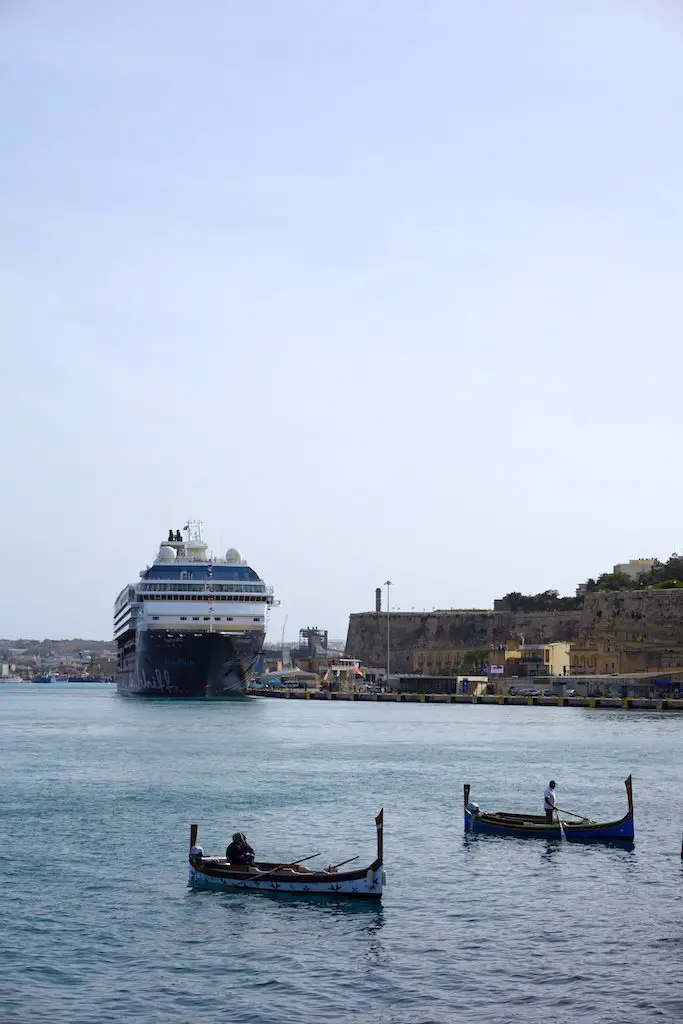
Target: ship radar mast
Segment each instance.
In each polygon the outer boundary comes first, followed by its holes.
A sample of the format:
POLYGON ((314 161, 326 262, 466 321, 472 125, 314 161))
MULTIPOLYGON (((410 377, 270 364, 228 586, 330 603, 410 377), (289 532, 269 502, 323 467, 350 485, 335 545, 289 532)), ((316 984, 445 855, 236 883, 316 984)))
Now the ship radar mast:
POLYGON ((201 521, 195 521, 189 520, 185 526, 184 531, 187 535, 187 539, 185 543, 185 555, 188 560, 193 561, 204 561, 208 558, 207 551, 208 546, 202 538, 201 521))
POLYGON ((187 541, 190 546, 193 542, 202 543, 202 521, 198 520, 188 520, 188 521, 182 531, 187 534, 187 541))

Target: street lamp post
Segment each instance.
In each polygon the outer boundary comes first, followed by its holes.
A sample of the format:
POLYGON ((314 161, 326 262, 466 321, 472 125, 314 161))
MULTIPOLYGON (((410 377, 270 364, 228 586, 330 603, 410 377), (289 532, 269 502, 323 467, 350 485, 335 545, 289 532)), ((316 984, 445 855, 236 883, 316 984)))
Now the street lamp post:
POLYGON ((392 584, 391 580, 387 580, 384 585, 386 586, 387 590, 387 652, 386 675, 387 687, 389 686, 390 670, 390 588, 392 584))

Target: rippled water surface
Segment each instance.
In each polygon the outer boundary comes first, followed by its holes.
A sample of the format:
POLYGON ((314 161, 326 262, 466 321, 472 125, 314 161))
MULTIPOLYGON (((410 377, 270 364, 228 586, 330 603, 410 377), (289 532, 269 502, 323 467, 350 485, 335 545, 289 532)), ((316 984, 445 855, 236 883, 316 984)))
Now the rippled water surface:
POLYGON ((494 706, 354 704, 256 699, 230 704, 140 702, 117 697, 108 686, 0 686, 0 817, 3 827, 0 927, 0 1019, 3 1023, 150 1022, 302 1022, 597 1022, 680 1021, 683 1017, 683 877, 680 854, 683 819, 683 717, 650 713, 494 706), (387 884, 382 907, 225 893, 193 893, 186 888, 189 823, 197 820, 204 849, 221 854, 232 831, 243 830, 262 858, 286 861, 322 850, 324 863, 359 854, 365 863, 374 857, 374 815, 384 805, 387 884), (472 782, 472 798, 487 809, 537 810, 549 777, 558 779, 560 804, 599 819, 621 816, 626 804, 623 780, 632 771, 636 803, 636 843, 633 850, 462 835, 462 783, 472 782))

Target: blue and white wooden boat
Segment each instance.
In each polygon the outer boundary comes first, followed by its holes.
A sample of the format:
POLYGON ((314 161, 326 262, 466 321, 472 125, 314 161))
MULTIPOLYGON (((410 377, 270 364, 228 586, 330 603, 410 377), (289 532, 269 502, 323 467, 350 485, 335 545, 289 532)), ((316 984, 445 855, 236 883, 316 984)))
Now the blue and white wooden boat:
POLYGON ((560 821, 547 822, 545 815, 501 812, 486 812, 470 801, 470 784, 464 785, 464 822, 466 832, 501 836, 536 837, 561 840, 564 836, 569 841, 618 841, 634 842, 632 779, 630 775, 625 781, 628 801, 627 813, 620 819, 607 822, 599 822, 586 818, 571 822, 564 819, 565 815, 573 812, 559 811, 560 821))
POLYGON ((202 847, 197 845, 197 824, 190 825, 189 886, 195 889, 251 891, 278 895, 295 893, 303 896, 318 895, 328 897, 380 900, 386 879, 383 867, 383 810, 376 816, 377 856, 369 866, 341 872, 337 869, 348 861, 320 870, 303 866, 304 857, 298 863, 284 864, 260 862, 249 865, 230 864, 224 857, 205 856, 202 847))

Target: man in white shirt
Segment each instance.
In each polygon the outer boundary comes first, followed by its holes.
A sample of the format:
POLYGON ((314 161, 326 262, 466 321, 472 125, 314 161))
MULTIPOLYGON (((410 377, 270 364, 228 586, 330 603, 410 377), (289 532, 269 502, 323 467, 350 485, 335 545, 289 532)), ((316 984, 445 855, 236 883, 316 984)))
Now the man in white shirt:
POLYGON ((552 823, 556 807, 556 796, 555 792, 556 782, 552 779, 544 792, 544 809, 547 823, 552 823))

